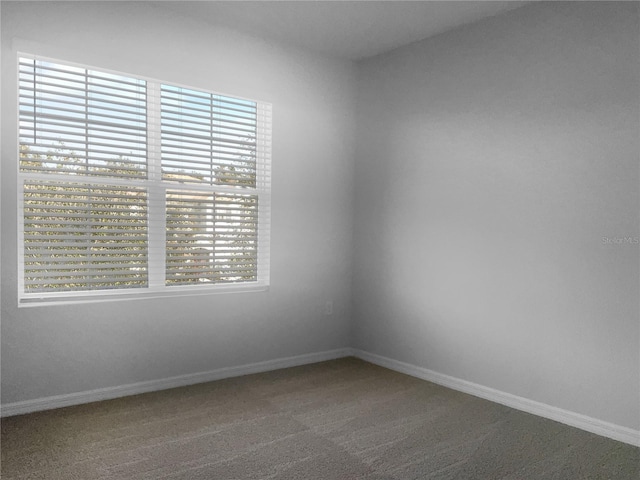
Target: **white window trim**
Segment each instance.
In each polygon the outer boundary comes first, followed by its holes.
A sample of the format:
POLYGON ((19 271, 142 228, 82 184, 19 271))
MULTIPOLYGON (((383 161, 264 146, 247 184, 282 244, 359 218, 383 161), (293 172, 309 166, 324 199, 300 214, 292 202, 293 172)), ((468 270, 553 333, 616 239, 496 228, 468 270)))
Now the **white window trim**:
MULTIPOLYGON (((17 168, 17 192, 18 306, 27 307, 128 300, 267 291, 270 285, 271 182, 272 104, 262 101, 173 82, 159 80, 149 77, 59 59, 17 50, 15 60, 16 67, 20 58, 30 58, 117 75, 133 77, 147 82, 147 127, 148 175, 146 179, 122 179, 115 177, 101 177, 74 175, 70 176, 28 172, 22 172, 17 168), (26 293, 24 273, 24 182, 28 180, 55 180, 99 184, 141 186, 147 188, 149 205, 156 198, 164 202, 167 189, 178 189, 186 192, 201 190, 211 192, 211 187, 161 179, 160 131, 160 88, 162 84, 255 102, 258 106, 256 145, 256 188, 248 191, 242 191, 232 187, 216 186, 215 192, 248 193, 258 196, 258 229, 259 233, 258 250, 257 280, 252 282, 225 283, 201 285, 165 285, 165 234, 166 208, 149 208, 148 229, 148 287, 119 289, 26 293), (152 221, 151 215, 159 217, 152 221)), ((16 125, 20 125, 19 86, 20 68, 16 68, 16 125)), ((20 147, 20 128, 16 128, 16 162, 19 163, 20 147)))

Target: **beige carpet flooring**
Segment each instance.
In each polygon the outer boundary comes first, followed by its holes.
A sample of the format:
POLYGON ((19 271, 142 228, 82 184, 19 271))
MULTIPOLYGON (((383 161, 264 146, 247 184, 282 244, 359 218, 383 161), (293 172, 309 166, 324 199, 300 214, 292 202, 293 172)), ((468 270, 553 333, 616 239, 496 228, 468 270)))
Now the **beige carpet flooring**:
POLYGON ((635 480, 640 479, 640 449, 381 368, 353 358, 338 360, 142 395, 2 419, 1 470, 3 480, 94 480, 147 479, 188 480, 235 479, 312 480, 407 480, 411 479, 572 480, 586 479, 635 480))

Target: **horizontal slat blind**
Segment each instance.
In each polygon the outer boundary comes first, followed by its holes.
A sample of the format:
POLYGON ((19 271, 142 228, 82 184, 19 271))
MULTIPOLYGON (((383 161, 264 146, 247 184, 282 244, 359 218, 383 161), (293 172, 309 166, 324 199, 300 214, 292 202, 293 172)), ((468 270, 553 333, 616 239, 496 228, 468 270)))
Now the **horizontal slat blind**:
POLYGON ((198 192, 167 191, 166 205, 167 211, 166 234, 166 285, 182 285, 210 283, 230 283, 256 281, 258 273, 258 197, 254 195, 244 195, 198 192))
POLYGON ((192 183, 252 187, 256 187, 256 160, 257 106, 256 102, 167 85, 161 85, 161 132, 162 170, 164 179, 192 183))
POLYGON ((145 177, 147 173, 147 141, 146 82, 139 79, 22 57, 19 62, 19 85, 20 169, 24 172, 41 172, 114 177, 145 177))
POLYGON ((19 58, 19 187, 22 193, 19 205, 19 276, 21 303, 77 298, 92 299, 121 289, 154 293, 187 290, 225 283, 224 291, 242 283, 251 288, 268 286, 269 280, 271 132, 271 105, 263 103, 120 74, 28 56, 19 58))
POLYGON ((148 238, 147 213, 147 194, 144 188, 47 181, 25 181, 23 202, 24 270, 24 286, 26 292, 75 291, 145 287, 148 283, 147 270, 148 238))

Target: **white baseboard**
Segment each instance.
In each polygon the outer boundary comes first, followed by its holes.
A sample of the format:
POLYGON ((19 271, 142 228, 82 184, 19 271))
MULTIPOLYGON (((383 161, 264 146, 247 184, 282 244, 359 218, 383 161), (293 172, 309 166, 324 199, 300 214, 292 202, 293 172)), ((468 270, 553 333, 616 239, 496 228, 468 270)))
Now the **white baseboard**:
POLYGON ((580 414, 487 387, 420 367, 357 349, 352 350, 354 356, 368 362, 415 377, 504 405, 593 433, 636 446, 640 446, 640 431, 607 422, 580 414))
POLYGON ((349 348, 333 350, 276 359, 233 367, 227 367, 209 371, 92 390, 4 404, 0 408, 0 416, 4 417, 116 398, 245 375, 314 363, 351 356, 396 371, 520 410, 632 445, 640 447, 640 431, 607 422, 470 382, 410 364, 361 350, 349 348))
POLYGON ((139 394, 240 376, 325 361, 353 355, 353 350, 348 348, 334 350, 301 355, 270 360, 238 366, 221 368, 215 370, 123 385, 48 397, 5 404, 0 407, 0 416, 5 417, 75 405, 139 394))

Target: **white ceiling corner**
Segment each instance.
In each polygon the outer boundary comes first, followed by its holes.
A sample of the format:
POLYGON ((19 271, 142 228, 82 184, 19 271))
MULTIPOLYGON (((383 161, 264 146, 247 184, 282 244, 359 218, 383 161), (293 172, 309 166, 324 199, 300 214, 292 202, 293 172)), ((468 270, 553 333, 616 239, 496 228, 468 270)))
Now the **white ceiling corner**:
POLYGON ((246 33, 321 53, 330 56, 357 61, 444 32, 453 28, 516 8, 528 2, 518 1, 411 1, 397 0, 375 1, 264 1, 177 1, 155 2, 159 7, 215 25, 221 25, 246 33))

